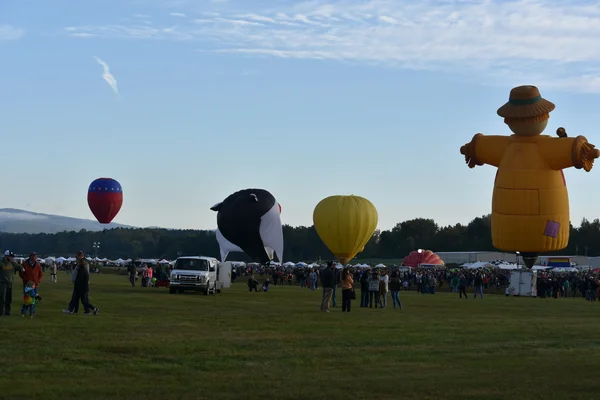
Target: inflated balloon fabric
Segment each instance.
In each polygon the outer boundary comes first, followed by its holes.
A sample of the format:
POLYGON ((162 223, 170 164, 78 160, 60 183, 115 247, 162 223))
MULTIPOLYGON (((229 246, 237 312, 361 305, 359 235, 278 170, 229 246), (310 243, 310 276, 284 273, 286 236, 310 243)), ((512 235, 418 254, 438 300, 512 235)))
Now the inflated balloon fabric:
POLYGON ((323 242, 342 264, 346 264, 359 253, 363 251, 365 246, 371 238, 378 224, 378 214, 374 205, 368 200, 359 196, 350 196, 338 195, 328 197, 320 201, 315 208, 313 214, 313 220, 316 231, 323 242))
POLYGON ((270 262, 275 254, 281 262, 283 255, 283 233, 280 215, 282 209, 272 194, 263 189, 245 189, 232 194, 222 202, 210 209, 217 212, 217 224, 218 228, 217 237, 220 246, 222 262, 226 259, 228 252, 242 250, 253 259, 264 264, 270 262))
POLYGON ((121 209, 123 202, 123 191, 119 182, 111 178, 98 178, 91 183, 88 189, 88 193, 87 198, 89 207, 92 212, 98 221, 103 224, 108 224, 114 219, 121 209))

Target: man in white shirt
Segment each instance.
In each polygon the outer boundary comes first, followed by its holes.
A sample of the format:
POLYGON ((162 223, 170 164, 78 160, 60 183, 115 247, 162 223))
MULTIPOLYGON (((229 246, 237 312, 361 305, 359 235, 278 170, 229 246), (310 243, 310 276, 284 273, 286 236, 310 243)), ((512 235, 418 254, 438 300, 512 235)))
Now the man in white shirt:
POLYGON ((384 269, 380 277, 380 280, 383 284, 383 292, 379 294, 381 295, 380 300, 380 304, 381 308, 385 308, 387 305, 387 297, 389 290, 389 277, 386 271, 384 269))

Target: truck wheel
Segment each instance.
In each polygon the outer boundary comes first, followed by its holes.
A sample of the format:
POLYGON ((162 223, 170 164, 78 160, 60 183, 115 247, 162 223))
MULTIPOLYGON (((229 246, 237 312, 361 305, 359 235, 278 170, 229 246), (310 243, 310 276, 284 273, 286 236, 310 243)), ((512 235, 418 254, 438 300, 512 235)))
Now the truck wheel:
POLYGON ((206 297, 209 293, 209 286, 207 284, 205 291, 204 289, 203 293, 206 297))

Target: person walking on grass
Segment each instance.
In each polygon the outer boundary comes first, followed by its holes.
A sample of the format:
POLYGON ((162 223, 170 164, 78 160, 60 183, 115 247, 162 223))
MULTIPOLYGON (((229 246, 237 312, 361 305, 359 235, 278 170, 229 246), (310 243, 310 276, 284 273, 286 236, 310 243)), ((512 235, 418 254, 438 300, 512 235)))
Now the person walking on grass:
POLYGON ((334 263, 333 273, 334 275, 334 283, 332 293, 332 307, 337 307, 337 301, 336 297, 337 287, 339 283, 340 285, 341 277, 340 272, 334 263))
POLYGON ((402 284, 399 276, 398 271, 393 271, 389 283, 389 291, 390 289, 393 305, 394 310, 398 304, 399 309, 402 309, 402 304, 399 298, 399 292, 401 289, 402 284))
POLYGON ((89 267, 88 267, 84 257, 83 251, 78 252, 78 269, 76 277, 75 276, 74 290, 76 297, 75 306, 72 313, 76 314, 78 312, 80 300, 84 307, 85 315, 89 315, 93 312, 94 316, 99 313, 99 309, 90 303, 89 298, 89 267))
POLYGON ((72 281, 74 285, 72 296, 67 309, 63 310, 64 313, 69 314, 77 314, 79 309, 80 300, 84 307, 84 311, 85 315, 89 315, 93 312, 94 316, 99 313, 99 309, 90 304, 89 299, 89 266, 85 259, 84 252, 80 250, 77 254, 77 263, 72 272, 72 281))
POLYGON ((476 299, 478 294, 479 294, 481 299, 483 299, 483 278, 480 273, 477 273, 474 280, 475 291, 474 294, 474 299, 476 299))
POLYGON ((373 303, 375 306, 375 308, 378 308, 379 302, 379 276, 377 271, 373 270, 370 275, 368 279, 369 299, 369 308, 373 308, 373 303))
POLYGON ((24 261, 22 265, 23 269, 20 273, 20 276, 23 282, 23 288, 24 290, 28 281, 32 281, 38 288, 43 277, 42 269, 40 264, 37 260, 37 254, 34 252, 30 252, 28 259, 24 261))
POLYGON ((24 301, 22 306, 21 313, 22 319, 28 314, 31 319, 35 315, 36 307, 36 303, 42 299, 38 294, 37 289, 32 281, 27 281, 24 291, 23 296, 24 301))
POLYGON ((389 278, 387 274, 387 272, 384 268, 381 273, 380 278, 380 282, 379 286, 380 290, 379 297, 380 307, 382 308, 386 308, 387 306, 387 294, 389 290, 389 278))
POLYGON ((128 269, 129 281, 131 283, 131 287, 135 287, 136 278, 137 270, 135 265, 133 262, 126 268, 128 269))
POLYGON ((370 269, 366 269, 368 270, 363 271, 360 278, 361 294, 361 300, 360 307, 364 307, 364 308, 368 307, 369 301, 369 283, 370 269))
POLYGON ((335 282, 335 274, 334 269, 335 267, 333 261, 328 261, 326 267, 321 274, 321 281, 323 289, 322 295, 321 310, 323 312, 330 312, 330 307, 331 299, 335 282))
POLYGON ((342 293, 342 312, 351 312, 351 305, 353 290, 354 281, 349 269, 345 267, 342 273, 341 281, 342 293))
POLYGON ((4 256, 0 261, 0 316, 10 316, 11 312, 13 281, 14 275, 18 272, 22 272, 22 266, 14 261, 14 254, 9 250, 4 252, 4 256))
POLYGON ((51 276, 51 280, 53 283, 57 283, 57 266, 55 262, 53 262, 50 267, 51 276))
POLYGON ((467 284, 467 280, 465 276, 464 275, 460 275, 459 284, 458 283, 459 294, 459 298, 462 298, 464 294, 464 298, 467 299, 468 297, 466 291, 467 284))

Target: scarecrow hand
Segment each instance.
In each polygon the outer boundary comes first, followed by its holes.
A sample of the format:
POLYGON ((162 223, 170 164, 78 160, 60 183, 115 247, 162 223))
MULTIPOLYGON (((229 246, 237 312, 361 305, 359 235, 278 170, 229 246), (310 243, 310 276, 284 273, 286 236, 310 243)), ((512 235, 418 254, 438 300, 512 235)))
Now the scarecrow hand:
POLYGON ((596 149, 594 145, 588 142, 586 138, 582 136, 578 136, 573 144, 571 151, 575 155, 574 160, 574 167, 579 169, 583 168, 587 173, 592 169, 595 159, 600 158, 600 150, 596 149))
POLYGON ((480 134, 478 134, 473 137, 472 141, 462 146, 460 149, 461 154, 465 156, 465 160, 469 168, 473 168, 477 165, 481 166, 484 164, 476 159, 475 147, 478 136, 483 136, 480 134))

